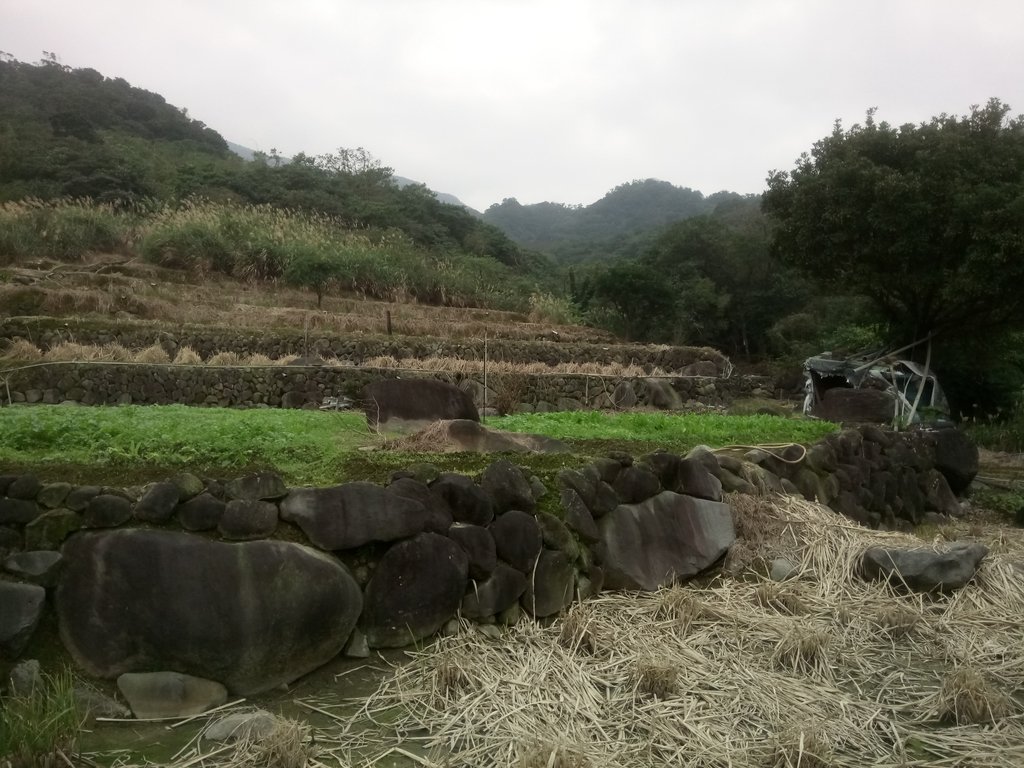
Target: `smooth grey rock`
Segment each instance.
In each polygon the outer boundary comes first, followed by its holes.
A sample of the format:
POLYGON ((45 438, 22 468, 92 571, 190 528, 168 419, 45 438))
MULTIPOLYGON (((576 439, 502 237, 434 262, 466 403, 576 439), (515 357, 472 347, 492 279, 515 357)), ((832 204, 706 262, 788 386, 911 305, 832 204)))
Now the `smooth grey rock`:
POLYGON ((578 535, 583 542, 591 544, 599 540, 600 536, 597 526, 591 513, 577 493, 571 489, 565 488, 561 491, 560 498, 566 525, 578 535))
POLYGON ((340 652, 362 609, 361 593, 352 576, 335 558, 306 546, 280 541, 225 543, 186 533, 141 529, 78 533, 64 545, 65 569, 55 599, 61 637, 72 657, 92 676, 110 678, 131 671, 168 668, 223 682, 233 693, 244 695, 259 693, 291 681, 321 666, 340 652))
POLYGON ((495 541, 497 554, 502 559, 525 574, 531 573, 543 546, 542 533, 535 517, 519 510, 512 510, 499 517, 489 528, 495 541))
POLYGON ((977 446, 962 430, 951 428, 937 430, 932 433, 934 442, 933 450, 935 467, 947 480, 950 490, 955 494, 963 493, 977 474, 979 467, 979 454, 977 446))
POLYGON ((117 686, 137 719, 186 717, 199 714, 227 702, 227 689, 218 682, 176 672, 161 672, 127 673, 118 676, 117 686))
POLYGON ((16 524, 25 525, 37 517, 41 512, 34 500, 30 500, 10 498, 0 498, 0 524, 16 524))
POLYGON ((532 615, 539 618, 557 614, 573 600, 576 573, 569 556, 563 551, 543 550, 539 558, 532 579, 527 579, 527 588, 521 600, 523 607, 532 615))
POLYGON ((442 498, 451 510, 453 521, 485 526, 494 519, 494 505, 490 496, 469 477, 454 473, 443 473, 430 487, 431 492, 442 498))
POLYGON ((31 500, 35 499, 42 486, 39 480, 35 475, 29 474, 16 476, 8 486, 5 494, 12 499, 31 500))
POLYGON ((87 719, 93 719, 101 717, 114 718, 129 718, 132 714, 130 710, 112 698, 87 685, 78 685, 73 688, 73 694, 77 710, 81 716, 87 719))
POLYGON ((463 523, 454 523, 447 532, 448 537, 459 544, 468 557, 469 578, 477 580, 487 579, 493 571, 497 563, 496 548, 492 534, 487 528, 463 523))
POLYGON ((58 551, 28 551, 14 554, 9 556, 4 560, 3 565, 5 570, 32 583, 45 587, 54 586, 59 572, 62 556, 58 551))
POLYGON ((11 669, 9 676, 9 690, 12 695, 24 697, 30 695, 34 689, 41 689, 43 683, 40 664, 38 660, 32 659, 26 659, 15 664, 11 669))
POLYGON ((680 460, 678 469, 679 485, 676 490, 691 496, 712 501, 721 502, 723 497, 723 484, 717 475, 708 471, 704 462, 696 458, 680 460))
POLYGON ((278 510, 275 504, 265 501, 242 499, 236 499, 227 503, 223 513, 218 523, 218 530, 225 539, 239 541, 250 540, 270 537, 278 526, 278 510))
POLYGON ((178 488, 179 496, 179 502, 185 502, 201 494, 205 491, 205 486, 202 480, 195 475, 190 473, 180 473, 171 478, 169 482, 173 484, 178 488))
POLYGON ((216 529, 226 509, 226 504, 209 493, 204 492, 179 505, 176 512, 179 521, 182 527, 189 531, 204 531, 216 529))
POLYGON ((710 447, 703 445, 699 445, 690 450, 684 458, 697 461, 711 474, 717 478, 721 477, 720 476, 721 465, 719 463, 717 455, 712 451, 710 447))
POLYGON ((959 504, 944 475, 937 470, 932 470, 921 475, 919 482, 925 497, 927 507, 942 514, 948 515, 952 517, 958 517, 963 514, 959 504))
POLYGON ((25 647, 37 626, 42 614, 46 593, 45 589, 37 585, 0 581, 0 657, 17 658, 25 647))
POLYGON ((939 553, 926 549, 905 549, 872 547, 865 551, 861 561, 862 574, 865 578, 884 580, 920 592, 950 592, 963 587, 972 579, 981 562, 988 553, 988 548, 982 544, 974 542, 953 542, 946 551, 939 553))
POLYGON ((83 512, 88 506, 92 499, 101 493, 101 488, 98 486, 79 486, 71 489, 64 501, 63 506, 76 512, 83 512))
POLYGON ((80 514, 67 509, 57 509, 45 512, 26 525, 24 531, 26 549, 36 550, 53 549, 58 549, 66 538, 72 533, 83 527, 84 520, 80 514))
POLYGON ((131 505, 128 500, 120 496, 109 494, 99 494, 90 500, 83 514, 83 521, 86 528, 107 528, 120 526, 128 521, 132 515, 131 505))
POLYGON ((480 488, 491 497, 494 507, 494 512, 499 515, 512 509, 531 512, 536 508, 536 501, 529 481, 519 468, 506 459, 499 459, 488 466, 480 476, 480 488))
POLYGON ((365 635, 357 628, 352 631, 350 638, 344 648, 343 653, 346 657, 355 658, 368 658, 370 654, 369 646, 365 635))
POLYGON ((622 505, 599 522, 604 550, 603 564, 608 588, 654 590, 689 578, 710 567, 724 555, 735 539, 731 510, 729 505, 665 491, 655 497, 636 505, 622 505))
POLYGON ((527 579, 523 573, 505 563, 499 561, 490 577, 483 581, 471 583, 461 603, 461 613, 464 617, 474 619, 498 614, 517 602, 526 589, 527 579))
POLYGON ((468 576, 468 559, 462 548, 449 538, 431 533, 421 533, 413 538, 394 544, 381 558, 366 588, 364 609, 359 624, 371 648, 402 647, 434 634, 456 613, 465 592, 468 576))
POLYGON ((170 520, 179 501, 180 492, 176 484, 168 482, 161 482, 149 485, 135 506, 134 513, 136 518, 145 522, 162 523, 170 520))
POLYGON ((282 478, 274 472, 264 471, 237 478, 225 483, 224 489, 229 499, 250 500, 274 500, 282 498, 288 494, 288 490, 282 478))
POLYGON ((11 527, 5 526, 0 526, 0 557, 3 557, 10 553, 20 551, 24 548, 23 538, 21 533, 17 530, 11 527))
POLYGON ((579 546, 566 524, 550 513, 540 512, 535 516, 541 529, 543 544, 550 549, 563 551, 572 559, 577 558, 579 551, 579 546))
POLYGON ((326 550, 343 550, 356 548, 372 541, 387 542, 412 536, 423 531, 427 516, 424 506, 419 502, 398 496, 372 483, 354 482, 326 488, 304 488, 292 490, 280 505, 281 519, 298 524, 314 545, 326 550))
POLYGON ((636 503, 657 495, 662 489, 658 478, 652 470, 642 465, 634 465, 622 469, 612 486, 618 498, 624 503, 636 503))
POLYGON ((202 740, 220 743, 232 743, 238 741, 259 741, 270 736, 278 725, 278 720, 273 714, 261 709, 253 711, 232 713, 212 721, 202 733, 202 740))
POLYGON ((387 491, 399 497, 415 501, 423 505, 425 512, 425 516, 422 531, 446 534, 453 522, 452 512, 447 502, 438 494, 432 493, 424 481, 409 477, 396 479, 387 486, 387 491))
POLYGON ((782 557, 773 559, 770 569, 770 578, 774 581, 781 582, 789 580, 799 575, 799 567, 787 559, 782 557))
POLYGON ((46 509, 54 509, 62 506, 72 487, 69 483, 59 482, 43 485, 36 497, 36 502, 46 509))

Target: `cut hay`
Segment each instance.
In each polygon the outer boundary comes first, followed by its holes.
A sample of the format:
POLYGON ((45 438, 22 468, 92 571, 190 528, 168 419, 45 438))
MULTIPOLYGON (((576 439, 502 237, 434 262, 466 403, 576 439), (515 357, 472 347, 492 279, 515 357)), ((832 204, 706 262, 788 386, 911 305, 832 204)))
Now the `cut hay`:
POLYGON ((173 361, 174 365, 202 365, 202 358, 189 346, 183 346, 178 349, 173 361))
POLYGON ((242 358, 238 353, 231 351, 225 352, 219 352, 211 356, 207 361, 207 365, 214 366, 241 366, 242 358))
POLYGON ((14 340, 4 349, 0 359, 18 361, 37 361, 43 359, 43 354, 36 345, 27 340, 18 338, 14 340))
POLYGON ((170 363, 170 357, 160 344, 154 344, 142 350, 141 350, 134 355, 134 362, 149 364, 165 364, 170 363))
POLYGON ((899 595, 885 582, 865 582, 857 576, 860 555, 869 545, 921 546, 911 535, 866 530, 825 508, 796 499, 778 497, 770 502, 736 503, 740 526, 750 545, 784 553, 803 575, 797 586, 721 576, 703 587, 677 586, 654 593, 604 593, 546 626, 527 621, 505 629, 500 643, 468 629, 415 653, 366 701, 361 714, 377 723, 363 734, 367 744, 415 744, 435 765, 616 766, 837 766, 841 768, 970 765, 981 768, 1024 764, 1024 712, 1009 693, 1024 688, 1024 646, 1020 641, 1019 618, 1024 612, 1024 583, 1012 565, 1023 553, 990 555, 968 587, 946 598, 899 595))

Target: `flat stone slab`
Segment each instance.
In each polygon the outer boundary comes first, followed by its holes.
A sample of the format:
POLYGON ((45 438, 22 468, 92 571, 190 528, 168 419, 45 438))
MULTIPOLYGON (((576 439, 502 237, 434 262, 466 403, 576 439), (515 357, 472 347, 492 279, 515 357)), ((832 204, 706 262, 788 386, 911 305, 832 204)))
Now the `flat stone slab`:
POLYGON ((988 547, 976 542, 953 542, 945 553, 924 549, 907 549, 872 547, 865 551, 861 561, 862 574, 865 578, 883 580, 920 592, 949 592, 963 587, 972 579, 981 562, 988 553, 988 547))
POLYGON ((118 677, 117 686, 137 719, 186 717, 199 714, 227 702, 227 689, 217 682, 175 672, 150 672, 146 673, 125 673, 118 677))

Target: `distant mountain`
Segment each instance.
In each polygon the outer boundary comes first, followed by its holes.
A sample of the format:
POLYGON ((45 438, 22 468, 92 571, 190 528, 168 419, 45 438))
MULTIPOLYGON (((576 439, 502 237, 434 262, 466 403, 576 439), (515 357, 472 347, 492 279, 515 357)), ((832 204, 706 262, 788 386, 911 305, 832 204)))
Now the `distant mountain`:
POLYGON ((548 253, 565 262, 608 258, 627 254, 638 241, 672 223, 713 211, 718 204, 726 200, 741 199, 740 195, 730 192, 720 192, 707 197, 698 191, 655 179, 645 179, 622 184, 591 205, 577 206, 546 202, 524 206, 512 197, 492 206, 483 213, 484 220, 498 227, 520 245, 548 253))

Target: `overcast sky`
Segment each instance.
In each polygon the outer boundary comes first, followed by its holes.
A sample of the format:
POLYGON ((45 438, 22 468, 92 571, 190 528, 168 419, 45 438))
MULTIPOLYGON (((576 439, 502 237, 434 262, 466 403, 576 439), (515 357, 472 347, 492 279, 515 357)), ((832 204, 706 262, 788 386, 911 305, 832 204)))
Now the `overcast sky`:
POLYGON ((651 176, 703 191, 761 192, 770 169, 786 169, 840 118, 848 125, 861 120, 869 106, 890 123, 919 122, 941 112, 963 113, 994 95, 1024 113, 1024 2, 1020 0, 364 0, 169 0, 0 0, 0 49, 26 61, 38 61, 43 50, 54 52, 66 66, 91 68, 160 94, 236 143, 290 155, 364 146, 399 174, 452 194, 480 211, 504 198, 589 204, 620 183, 651 176))

